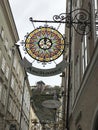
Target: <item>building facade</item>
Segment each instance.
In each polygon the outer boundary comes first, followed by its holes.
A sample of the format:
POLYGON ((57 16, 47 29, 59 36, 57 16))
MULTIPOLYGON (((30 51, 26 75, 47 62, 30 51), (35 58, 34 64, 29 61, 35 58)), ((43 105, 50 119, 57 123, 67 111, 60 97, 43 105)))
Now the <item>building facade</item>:
POLYGON ((24 78, 27 76, 25 71, 23 67, 22 67, 20 63, 21 57, 18 46, 15 45, 19 39, 17 31, 13 17, 8 0, 0 0, 0 130, 9 130, 12 128, 16 130, 25 130, 23 129, 27 130, 29 129, 29 125, 30 107, 30 92, 28 78, 24 78))
POLYGON ((35 112, 34 111, 34 110, 31 106, 30 111, 30 122, 28 123, 30 123, 29 127, 30 125, 29 130, 41 130, 41 125, 39 120, 35 112))
MULTIPOLYGON (((98 1, 96 0, 72 0, 67 0, 67 12, 71 11, 70 10, 70 6, 73 10, 80 8, 78 9, 84 9, 89 12, 88 15, 89 17, 90 15, 90 27, 89 25, 90 30, 88 34, 86 34, 87 29, 84 29, 86 35, 79 35, 72 26, 71 29, 71 35, 72 39, 71 43, 70 68, 70 75, 69 77, 67 72, 69 68, 68 67, 65 71, 66 75, 64 79, 63 77, 63 84, 66 88, 67 95, 66 96, 66 101, 68 106, 66 107, 66 111, 65 113, 69 115, 65 117, 67 118, 66 119, 68 124, 66 124, 68 130, 97 130, 98 128, 98 93, 97 95, 98 87, 98 22, 98 1), (69 78, 70 76, 70 83, 69 81, 68 83, 69 78), (66 78, 67 80, 65 83, 66 78), (69 110, 67 109, 68 107, 69 109, 69 110)), ((66 29, 66 35, 68 35, 70 30, 66 29)), ((76 26, 75 24, 76 28, 78 28, 77 24, 76 26)), ((76 13, 80 13, 79 11, 76 13)), ((78 17, 79 19, 82 17, 78 17)))

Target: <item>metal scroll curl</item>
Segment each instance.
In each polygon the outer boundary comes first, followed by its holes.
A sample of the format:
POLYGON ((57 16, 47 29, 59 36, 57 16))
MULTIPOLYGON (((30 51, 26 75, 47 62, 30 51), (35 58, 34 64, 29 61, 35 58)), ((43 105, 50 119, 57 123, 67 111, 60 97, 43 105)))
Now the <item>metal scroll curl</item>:
POLYGON ((32 66, 32 62, 31 64, 25 57, 21 62, 21 63, 24 67, 27 72, 34 75, 39 76, 45 77, 52 76, 62 73, 65 68, 66 67, 70 64, 68 63, 64 60, 60 62, 60 63, 56 65, 56 67, 49 69, 40 69, 32 66))
POLYGON ((87 35, 90 31, 90 15, 88 11, 84 9, 78 9, 73 11, 72 12, 72 16, 74 16, 72 20, 73 23, 75 23, 75 22, 79 24, 75 25, 77 24, 72 24, 73 28, 74 26, 75 31, 81 35, 85 35, 83 34, 87 35))
POLYGON ((73 26, 75 30, 78 34, 83 35, 85 34, 86 35, 90 32, 91 28, 90 30, 90 23, 91 25, 90 20, 91 22, 90 18, 90 14, 87 10, 83 9, 76 9, 71 12, 69 13, 63 13, 59 15, 54 15, 53 18, 54 21, 56 22, 60 21, 58 22, 65 22, 66 23, 66 27, 70 27, 70 23, 72 27, 73 26))

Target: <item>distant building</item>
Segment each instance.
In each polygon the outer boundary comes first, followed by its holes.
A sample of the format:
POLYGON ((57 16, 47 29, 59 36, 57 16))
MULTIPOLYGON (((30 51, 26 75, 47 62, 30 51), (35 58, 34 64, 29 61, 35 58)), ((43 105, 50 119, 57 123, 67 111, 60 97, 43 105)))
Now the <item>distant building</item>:
POLYGON ((40 122, 35 112, 34 111, 34 110, 31 106, 30 109, 30 122, 29 127, 30 125, 29 130, 41 130, 41 127, 40 122))
MULTIPOLYGON (((68 73, 68 68, 66 68, 65 73, 65 75, 62 80, 63 80, 63 85, 65 88, 66 92, 65 96, 65 100, 68 104, 68 98, 69 100, 69 106, 66 107, 66 104, 64 108, 65 110, 65 120, 67 120, 67 122, 65 122, 68 130, 98 130, 98 23, 95 22, 98 22, 98 0, 72 0, 72 10, 78 9, 84 9, 90 13, 84 17, 78 17, 80 21, 81 18, 86 18, 86 16, 90 17, 91 22, 89 28, 92 30, 86 35, 79 35, 74 29, 72 25, 72 27, 71 38, 72 36, 71 47, 71 59, 70 66, 71 64, 70 79, 69 85, 68 82, 69 78, 68 73), (66 108, 69 107, 69 109, 66 108), (68 97, 69 94, 69 99, 68 97), (67 116, 68 113, 68 118, 67 116), (69 86, 69 90, 68 88, 69 86)), ((70 0, 67 0, 67 13, 70 12, 70 0)), ((69 29, 67 28, 66 28, 66 34, 68 37, 69 33, 69 29)), ((80 27, 75 25, 77 29, 80 27)), ((81 11, 77 11, 78 15, 80 12, 81 11)), ((67 60, 69 57, 68 55, 67 60)), ((86 34, 86 29, 85 32, 86 34)))
MULTIPOLYGON (((43 91, 39 91, 39 86, 32 86, 31 89, 32 87, 31 103, 33 110, 35 113, 36 114, 32 114, 37 116, 34 119, 33 115, 32 118, 33 120, 36 119, 38 123, 39 122, 40 122, 39 126, 41 126, 36 130, 38 130, 42 129, 41 130, 45 129, 54 130, 54 128, 58 127, 59 128, 57 129, 62 128, 62 123, 61 119, 62 121, 61 112, 62 114, 61 110, 60 105, 61 107, 61 103, 60 101, 61 97, 60 92, 61 92, 61 88, 58 86, 52 87, 48 85, 46 85, 42 83, 41 87, 44 87, 43 91), (57 106, 57 110, 53 107, 55 107, 55 102, 58 107, 57 106), (46 103, 47 101, 46 106, 42 104, 46 101, 46 103), (49 99, 50 100, 50 106, 49 104, 49 99), (52 101, 54 102, 51 103, 51 101, 52 101), (57 102, 55 101, 56 99, 57 101, 57 102), (49 106, 47 106, 48 104, 49 106)), ((33 121, 32 126, 33 129, 34 127, 34 121, 33 121)), ((38 125, 36 122, 35 124, 37 124, 37 128, 38 126, 38 125)))
POLYGON ((8 130, 12 128, 13 127, 17 129, 15 130, 28 130, 29 128, 30 107, 30 94, 29 83, 27 78, 24 78, 27 76, 25 71, 23 67, 21 65, 19 61, 21 60, 21 56, 18 47, 14 45, 19 39, 17 31, 12 14, 8 0, 0 0, 0 130, 8 130))
POLYGON ((39 94, 39 92, 43 92, 45 88, 45 83, 42 81, 38 81, 36 84, 36 90, 39 94))

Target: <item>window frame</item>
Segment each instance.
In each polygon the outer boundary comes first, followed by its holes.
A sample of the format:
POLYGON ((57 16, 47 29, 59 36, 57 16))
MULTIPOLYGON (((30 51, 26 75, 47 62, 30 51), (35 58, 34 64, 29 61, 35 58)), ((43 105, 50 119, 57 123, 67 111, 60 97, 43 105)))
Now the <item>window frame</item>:
POLYGON ((87 35, 84 35, 82 42, 81 52, 82 66, 82 73, 83 75, 85 71, 88 64, 88 46, 87 35))

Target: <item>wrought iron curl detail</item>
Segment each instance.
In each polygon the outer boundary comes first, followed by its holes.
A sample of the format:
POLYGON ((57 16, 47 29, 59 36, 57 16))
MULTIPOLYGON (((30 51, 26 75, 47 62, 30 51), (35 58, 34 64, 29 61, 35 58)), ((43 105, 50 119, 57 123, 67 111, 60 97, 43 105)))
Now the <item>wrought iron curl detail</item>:
POLYGON ((62 13, 59 15, 55 15, 53 16, 53 20, 57 22, 58 21, 62 21, 66 19, 66 13, 62 13))
POLYGON ((74 26, 75 31, 81 35, 85 35, 83 34, 87 35, 90 31, 90 15, 88 11, 84 9, 77 9, 73 11, 72 12, 71 16, 73 17, 72 24, 73 28, 74 26))
POLYGON ((62 13, 59 15, 55 15, 53 16, 53 20, 56 22, 65 22, 66 23, 66 27, 70 27, 70 23, 72 27, 73 26, 76 32, 80 34, 80 35, 84 35, 85 32, 85 35, 89 33, 90 31, 90 14, 87 10, 83 9, 76 9, 74 10, 70 13, 62 13))

